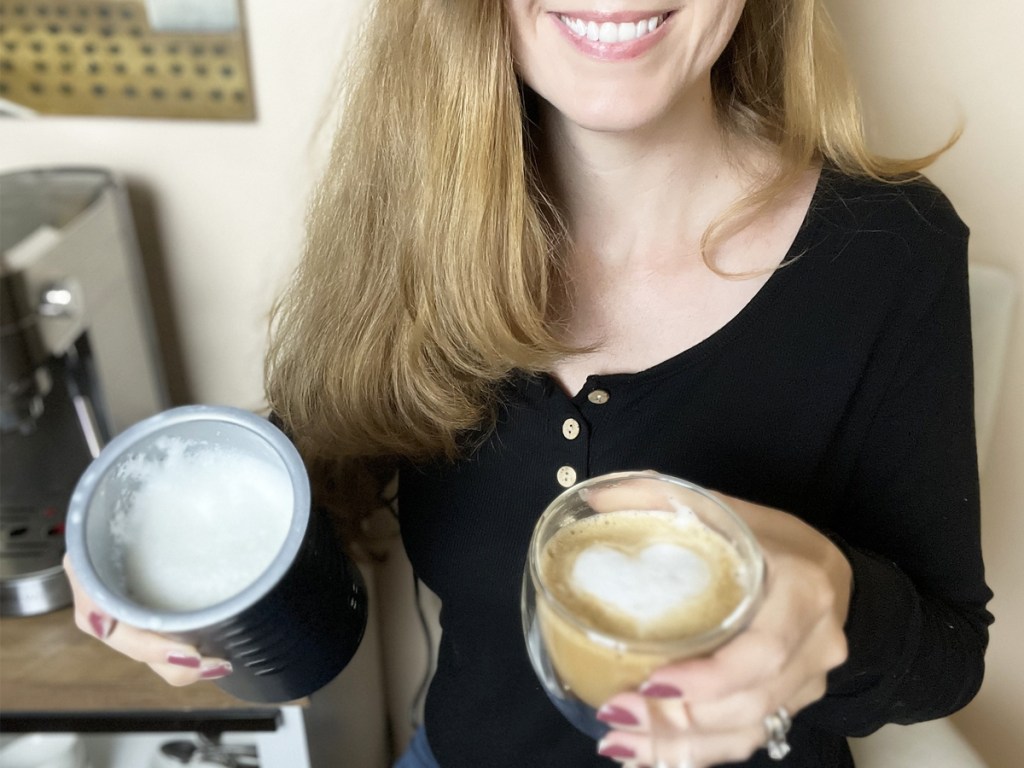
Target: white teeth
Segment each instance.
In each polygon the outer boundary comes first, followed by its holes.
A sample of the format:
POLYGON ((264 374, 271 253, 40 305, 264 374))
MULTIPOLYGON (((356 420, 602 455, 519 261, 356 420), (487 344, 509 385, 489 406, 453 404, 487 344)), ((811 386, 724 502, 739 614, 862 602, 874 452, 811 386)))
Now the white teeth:
POLYGON ((564 25, 576 35, 595 42, 612 43, 626 42, 642 37, 658 28, 663 20, 662 16, 654 16, 636 23, 630 22, 623 23, 586 21, 582 19, 562 15, 558 18, 564 25))

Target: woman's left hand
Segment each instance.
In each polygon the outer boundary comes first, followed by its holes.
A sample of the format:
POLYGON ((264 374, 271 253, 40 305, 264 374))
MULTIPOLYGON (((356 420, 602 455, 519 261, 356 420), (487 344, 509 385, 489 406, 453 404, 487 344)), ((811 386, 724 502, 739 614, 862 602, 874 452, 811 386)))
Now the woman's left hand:
POLYGON ((748 628, 709 656, 673 663, 656 671, 639 691, 617 695, 601 706, 598 717, 614 729, 598 744, 599 753, 627 764, 695 768, 745 760, 768 742, 766 718, 782 709, 791 716, 825 695, 827 672, 845 662, 847 651, 843 629, 849 606, 852 578, 849 562, 830 540, 792 515, 729 497, 721 497, 746 521, 763 548, 766 566, 764 601, 748 628))

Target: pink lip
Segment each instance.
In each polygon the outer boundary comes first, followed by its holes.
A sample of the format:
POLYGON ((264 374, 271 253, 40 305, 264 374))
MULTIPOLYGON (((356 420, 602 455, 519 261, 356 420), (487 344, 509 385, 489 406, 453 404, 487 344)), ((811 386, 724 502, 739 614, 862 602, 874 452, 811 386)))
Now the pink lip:
POLYGON ((664 16, 672 12, 665 10, 655 10, 653 11, 622 11, 614 12, 592 11, 554 11, 550 13, 555 16, 567 16, 571 18, 578 18, 586 21, 623 23, 636 22, 658 16, 664 16))
POLYGON ((564 15, 586 21, 619 23, 636 22, 663 14, 656 13, 616 12, 612 13, 590 12, 580 13, 550 13, 552 21, 566 40, 570 42, 578 51, 591 58, 606 61, 623 61, 640 57, 658 43, 665 34, 665 30, 672 19, 672 13, 652 32, 630 41, 611 43, 592 41, 585 37, 576 36, 558 17, 564 15))

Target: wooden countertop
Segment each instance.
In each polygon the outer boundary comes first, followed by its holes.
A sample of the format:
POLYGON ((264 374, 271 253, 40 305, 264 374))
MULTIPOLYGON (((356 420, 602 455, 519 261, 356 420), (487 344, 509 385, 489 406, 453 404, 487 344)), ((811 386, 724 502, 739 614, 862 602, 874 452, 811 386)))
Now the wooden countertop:
POLYGON ((253 706, 222 691, 210 681, 183 687, 170 686, 144 665, 124 657, 76 628, 71 608, 33 617, 0 617, 0 710, 6 712, 54 713, 69 712, 144 711, 245 709, 253 706))

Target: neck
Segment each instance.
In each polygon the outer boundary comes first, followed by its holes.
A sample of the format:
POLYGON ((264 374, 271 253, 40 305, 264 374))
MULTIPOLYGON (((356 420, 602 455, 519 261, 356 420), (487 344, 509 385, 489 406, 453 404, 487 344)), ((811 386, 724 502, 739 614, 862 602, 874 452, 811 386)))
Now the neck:
POLYGON ((689 95, 659 121, 628 132, 596 132, 568 122, 548 104, 543 105, 541 118, 543 163, 547 183, 567 219, 577 253, 611 264, 685 257, 700 261, 698 243, 709 223, 741 195, 751 179, 738 168, 716 119, 709 84, 689 95))

